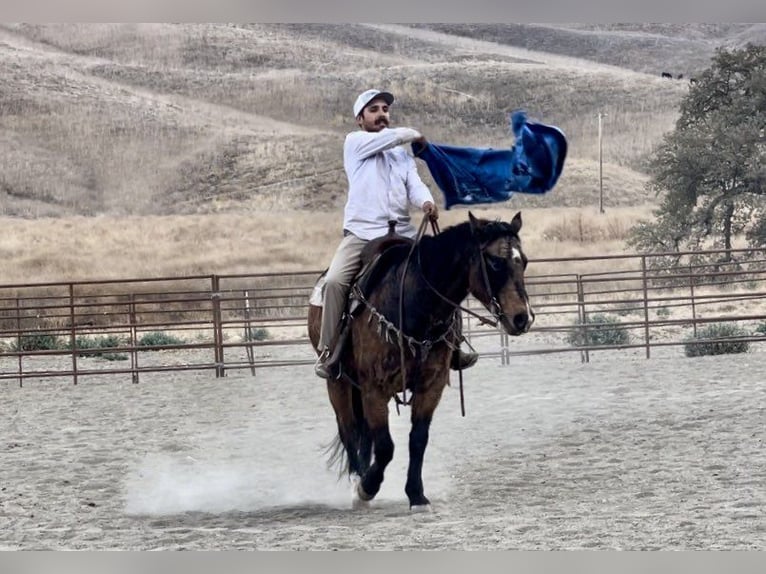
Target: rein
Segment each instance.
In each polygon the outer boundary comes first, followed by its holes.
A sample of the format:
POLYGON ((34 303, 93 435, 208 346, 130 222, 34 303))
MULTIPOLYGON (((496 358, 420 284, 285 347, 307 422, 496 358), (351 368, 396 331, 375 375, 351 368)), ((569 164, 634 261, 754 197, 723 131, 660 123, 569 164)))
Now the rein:
MULTIPOLYGON (((435 221, 427 215, 424 215, 405 262, 400 282, 399 305, 399 318, 398 341, 400 352, 400 360, 402 380, 402 398, 400 399, 395 395, 397 410, 399 414, 398 406, 400 403, 404 405, 409 405, 413 398, 407 399, 406 388, 406 362, 405 358, 403 324, 404 312, 404 286, 408 268, 413 253, 416 247, 418 247, 427 227, 428 222, 430 221, 434 235, 438 234, 438 226, 435 221)), ((451 330, 452 326, 451 324, 448 330, 451 330)), ((418 255, 420 251, 418 248, 418 255)))
MULTIPOLYGON (((419 245, 425 227, 427 215, 421 224, 418 234, 408 256, 402 279, 400 293, 400 328, 403 317, 403 293, 404 277, 409 260, 415 248, 418 247, 418 264, 421 270, 420 277, 432 292, 456 309, 474 316, 483 324, 497 327, 501 317, 504 313, 502 306, 492 292, 482 248, 479 244, 479 251, 480 265, 486 290, 490 298, 491 311, 493 318, 488 318, 473 311, 448 298, 430 283, 423 272, 423 267, 421 259, 421 252, 419 245)), ((461 415, 465 417, 465 410, 462 369, 459 369, 459 384, 461 415)), ((404 354, 400 344, 403 384, 403 394, 405 393, 406 381, 404 370, 404 354)), ((438 234, 438 224, 431 220, 434 235, 438 234)))
MULTIPOLYGON (((397 331, 402 375, 402 399, 395 395, 398 413, 398 404, 409 405, 412 399, 407 399, 406 390, 406 366, 404 346, 403 320, 404 314, 404 286, 408 267, 415 249, 417 249, 418 264, 420 268, 420 277, 425 283, 429 289, 455 309, 469 314, 475 317, 483 324, 490 325, 496 328, 503 313, 501 305, 492 293, 484 257, 480 245, 479 251, 482 273, 486 289, 490 297, 491 310, 494 320, 479 314, 453 301, 445 296, 429 282, 424 273, 421 258, 420 241, 425 233, 428 222, 430 222, 434 236, 440 233, 440 229, 436 220, 431 219, 428 215, 424 215, 407 257, 400 282, 399 305, 399 327, 397 331)), ((459 369, 459 383, 461 410, 461 415, 465 416, 463 381, 462 369, 459 369)), ((452 330, 457 313, 454 313, 452 323, 447 330, 436 342, 443 339, 452 330)), ((459 341, 456 347, 446 341, 451 350, 459 350, 459 341)))

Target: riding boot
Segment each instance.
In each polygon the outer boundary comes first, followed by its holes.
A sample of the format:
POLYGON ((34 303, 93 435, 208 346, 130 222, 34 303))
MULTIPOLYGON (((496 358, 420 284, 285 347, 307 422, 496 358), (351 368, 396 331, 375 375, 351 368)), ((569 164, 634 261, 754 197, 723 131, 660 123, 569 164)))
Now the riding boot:
POLYGON ((314 367, 315 374, 320 377, 325 379, 338 378, 337 365, 337 360, 333 360, 334 358, 329 347, 325 347, 318 357, 314 367))
POLYGON ((452 353, 450 367, 453 370, 463 370, 471 367, 476 364, 479 357, 478 353, 472 352, 464 352, 457 348, 452 353))

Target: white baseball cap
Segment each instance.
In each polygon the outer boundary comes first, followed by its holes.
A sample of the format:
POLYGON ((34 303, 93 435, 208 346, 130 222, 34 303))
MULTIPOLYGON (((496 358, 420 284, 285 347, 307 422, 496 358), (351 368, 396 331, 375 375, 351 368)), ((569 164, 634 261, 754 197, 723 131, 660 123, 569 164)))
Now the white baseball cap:
POLYGON ((382 98, 389 106, 394 102, 394 97, 391 93, 374 89, 369 89, 359 95, 356 100, 353 107, 354 117, 358 117, 359 115, 367 105, 371 101, 376 98, 382 98))

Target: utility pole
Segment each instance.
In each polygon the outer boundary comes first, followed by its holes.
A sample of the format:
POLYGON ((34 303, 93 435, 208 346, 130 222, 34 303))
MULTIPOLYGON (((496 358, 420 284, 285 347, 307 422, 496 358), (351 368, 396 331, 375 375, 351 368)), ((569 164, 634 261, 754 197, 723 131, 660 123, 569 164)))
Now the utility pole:
POLYGON ((599 213, 604 213, 603 198, 603 170, 602 135, 602 117, 607 115, 599 111, 598 116, 598 135, 599 157, 599 213))

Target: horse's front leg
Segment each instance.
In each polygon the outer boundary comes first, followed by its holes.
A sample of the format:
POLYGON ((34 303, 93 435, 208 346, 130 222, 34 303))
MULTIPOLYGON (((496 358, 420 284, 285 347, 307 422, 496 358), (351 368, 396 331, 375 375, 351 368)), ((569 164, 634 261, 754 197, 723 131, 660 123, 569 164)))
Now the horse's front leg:
POLYGON ((357 493, 361 500, 371 500, 376 496, 383 481, 385 468, 393 458, 394 450, 394 444, 389 431, 387 399, 383 397, 381 393, 376 390, 364 393, 363 401, 364 413, 368 424, 373 446, 374 459, 372 464, 362 478, 357 487, 357 493))
POLYGON ((422 478, 422 470, 425 452, 429 438, 429 431, 434 412, 440 400, 449 373, 444 375, 445 384, 433 380, 423 392, 416 393, 413 397, 411 415, 411 429, 409 437, 409 465, 405 490, 410 502, 410 508, 415 511, 429 508, 430 502, 424 493, 422 478))

